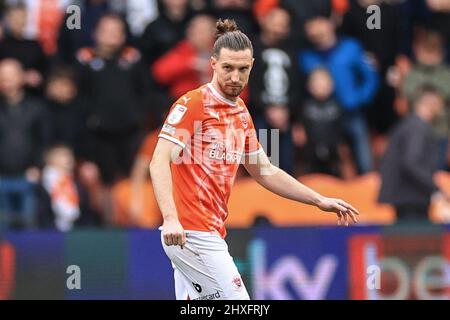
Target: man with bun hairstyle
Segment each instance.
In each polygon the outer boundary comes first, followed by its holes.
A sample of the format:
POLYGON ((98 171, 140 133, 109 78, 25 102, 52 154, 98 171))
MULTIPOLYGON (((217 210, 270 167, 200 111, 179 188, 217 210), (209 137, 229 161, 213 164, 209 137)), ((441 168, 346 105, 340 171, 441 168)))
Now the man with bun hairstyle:
POLYGON ((249 38, 239 30, 235 22, 227 19, 216 22, 216 39, 210 63, 214 73, 211 82, 183 95, 173 104, 159 135, 159 139, 150 166, 150 172, 156 198, 164 219, 161 238, 163 247, 174 268, 176 299, 230 299, 234 300, 249 299, 248 293, 230 254, 225 239, 226 233, 224 222, 228 214, 227 203, 240 162, 260 185, 281 196, 299 202, 316 206, 322 210, 337 214, 339 224, 349 225, 350 221, 356 222, 357 210, 342 200, 325 197, 307 187, 271 163, 258 141, 251 117, 245 104, 239 96, 247 84, 253 64, 253 49, 249 38))

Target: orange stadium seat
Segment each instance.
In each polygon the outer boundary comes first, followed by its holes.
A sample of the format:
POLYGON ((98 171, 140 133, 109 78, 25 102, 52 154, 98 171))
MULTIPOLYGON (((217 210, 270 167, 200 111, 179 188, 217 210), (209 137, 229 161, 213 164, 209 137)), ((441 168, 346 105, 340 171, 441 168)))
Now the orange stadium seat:
MULTIPOLYGON (((336 225, 336 219, 334 215, 321 213, 319 209, 282 198, 265 189, 254 180, 246 177, 238 180, 233 188, 228 207, 230 212, 226 223, 228 227, 250 227, 258 216, 267 217, 273 225, 278 226, 305 225, 336 225)), ((378 204, 376 200, 380 184, 380 178, 378 173, 373 172, 350 180, 344 180, 321 174, 306 175, 299 178, 301 182, 324 195, 344 199, 360 210, 359 225, 374 224, 392 224, 395 220, 395 213, 391 206, 378 204)), ((131 186, 127 179, 115 185, 113 189, 114 209, 115 213, 113 221, 116 226, 135 226, 147 228, 154 228, 160 226, 161 218, 157 204, 150 181, 146 182, 143 211, 136 222, 131 221, 129 212, 131 197, 131 186)), ((450 204, 441 198, 434 198, 432 204, 429 215, 432 222, 437 223, 450 223, 450 204)), ((440 172, 435 175, 435 182, 450 194, 450 172, 440 172)))
MULTIPOLYGON (((126 179, 115 184, 112 190, 113 213, 113 217, 112 221, 115 226, 125 227, 129 227, 133 226, 145 228, 154 228, 159 226, 162 221, 161 215, 154 195, 152 185, 148 178, 144 185, 142 196, 142 207, 137 218, 133 219, 131 211, 132 192, 131 179, 126 179)), ((138 157, 150 163, 158 140, 158 130, 154 130, 147 135, 142 144, 138 153, 138 157)))
POLYGON ((130 181, 127 179, 115 184, 112 190, 113 206, 114 215, 112 221, 115 226, 124 227, 158 228, 161 225, 162 219, 153 191, 152 185, 150 181, 145 182, 143 189, 142 209, 137 218, 133 220, 130 211, 132 197, 131 196, 132 189, 130 181))
MULTIPOLYGON (((284 199, 266 190, 249 177, 237 182, 232 192, 229 203, 229 216, 226 223, 230 227, 250 227, 257 216, 265 216, 275 225, 279 226, 300 225, 336 225, 336 217, 331 214, 323 214, 316 208, 284 199)), ((324 195, 344 199, 360 210, 359 224, 392 224, 395 220, 395 213, 389 205, 380 205, 376 201, 380 184, 380 179, 378 173, 371 173, 348 181, 339 179, 328 175, 316 174, 303 176, 298 180, 324 195)))

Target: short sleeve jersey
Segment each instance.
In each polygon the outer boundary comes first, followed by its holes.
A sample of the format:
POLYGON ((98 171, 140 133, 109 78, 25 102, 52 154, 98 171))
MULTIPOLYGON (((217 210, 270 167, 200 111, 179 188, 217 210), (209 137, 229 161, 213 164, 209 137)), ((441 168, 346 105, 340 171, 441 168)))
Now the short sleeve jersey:
POLYGON ((180 222, 185 230, 217 232, 224 238, 227 233, 224 224, 228 214, 227 205, 231 190, 239 165, 244 154, 250 155, 262 152, 251 117, 245 104, 240 98, 234 102, 224 97, 209 83, 180 97, 173 105, 162 127, 159 137, 169 140, 184 148, 178 158, 172 161, 171 167, 173 183, 173 195, 180 222))

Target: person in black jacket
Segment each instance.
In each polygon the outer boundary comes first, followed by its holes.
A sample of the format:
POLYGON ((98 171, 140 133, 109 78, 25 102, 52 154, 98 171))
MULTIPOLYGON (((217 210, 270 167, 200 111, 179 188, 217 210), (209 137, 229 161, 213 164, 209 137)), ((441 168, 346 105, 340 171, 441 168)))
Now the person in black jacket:
POLYGON ((86 141, 85 132, 85 125, 84 120, 85 106, 82 102, 78 94, 74 72, 71 68, 59 67, 55 67, 50 73, 47 79, 45 89, 46 106, 52 120, 52 129, 51 144, 65 144, 71 148, 77 158, 83 156, 83 142, 86 141))
POLYGON ((304 131, 306 138, 305 149, 304 147, 305 169, 305 173, 323 173, 337 176, 341 176, 340 167, 339 145, 343 140, 343 135, 341 126, 342 116, 341 108, 333 95, 334 84, 330 74, 325 68, 316 68, 309 76, 307 83, 310 98, 306 99, 303 104, 296 117, 297 122, 294 126, 294 131, 299 129, 304 131))
POLYGON ((187 27, 192 15, 191 9, 189 5, 189 1, 185 0, 174 1, 172 0, 160 0, 158 3, 160 13, 157 19, 148 24, 139 41, 139 48, 143 55, 144 61, 150 66, 160 57, 171 49, 180 41, 184 38, 187 27))
MULTIPOLYGON (((302 91, 296 56, 297 48, 289 42, 290 26, 290 15, 286 10, 279 8, 274 8, 261 19, 261 34, 254 42, 254 49, 255 61, 252 69, 252 73, 249 83, 251 111, 255 121, 256 129, 279 129, 279 166, 288 173, 294 173, 294 147, 291 136, 291 117, 293 112, 300 107, 300 92, 302 91)), ((266 150, 271 154, 272 160, 276 150, 272 144, 266 150)), ((267 141, 271 141, 273 137, 271 131, 267 141)))
POLYGON ((48 143, 50 135, 50 120, 43 105, 38 101, 25 94, 24 87, 24 70, 18 61, 13 59, 5 59, 0 62, 0 194, 0 225, 5 222, 6 226, 35 227, 35 202, 34 193, 35 185, 39 177, 39 166, 42 159, 42 152, 48 143))
POLYGON ((426 220, 432 194, 438 190, 433 181, 433 174, 437 171, 439 148, 437 138, 433 132, 430 124, 443 110, 444 101, 436 89, 429 86, 424 86, 419 90, 414 103, 414 112, 399 123, 394 129, 390 137, 388 146, 381 163, 380 170, 382 182, 379 197, 379 202, 394 205, 398 221, 407 220, 426 220))
POLYGON ((151 83, 148 69, 143 66, 140 53, 137 49, 130 47, 125 47, 126 40, 125 23, 119 16, 109 14, 101 17, 94 36, 96 43, 95 48, 83 48, 78 51, 80 92, 86 104, 86 110, 85 114, 89 145, 86 152, 87 158, 97 164, 100 169, 104 183, 109 185, 113 183, 120 177, 128 176, 133 160, 141 141, 144 121, 147 115, 147 109, 150 105, 150 97, 151 83))
POLYGON ((17 5, 8 7, 5 18, 6 23, 5 28, 5 36, 0 42, 0 60, 7 58, 13 58, 18 60, 22 65, 25 71, 25 81, 27 86, 33 93, 38 94, 44 78, 48 63, 47 57, 45 55, 41 46, 38 41, 25 38, 25 30, 27 18, 27 8, 23 5, 17 5))

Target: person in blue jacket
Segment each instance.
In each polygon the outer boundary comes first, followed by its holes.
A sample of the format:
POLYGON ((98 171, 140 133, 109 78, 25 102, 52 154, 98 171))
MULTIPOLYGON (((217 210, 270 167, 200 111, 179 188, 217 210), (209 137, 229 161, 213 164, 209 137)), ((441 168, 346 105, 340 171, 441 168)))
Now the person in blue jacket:
POLYGON ((374 66, 370 63, 360 43, 355 39, 337 36, 334 23, 327 17, 318 16, 310 19, 305 23, 305 33, 312 46, 311 48, 302 50, 299 55, 299 61, 304 73, 308 74, 318 67, 325 68, 329 71, 335 84, 335 97, 343 110, 343 132, 349 140, 353 155, 359 175, 372 170, 372 161, 368 128, 363 109, 375 96, 378 86, 378 75, 374 66))

